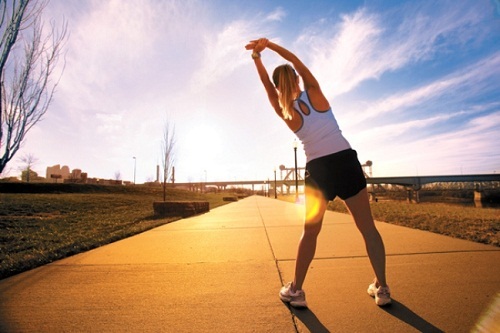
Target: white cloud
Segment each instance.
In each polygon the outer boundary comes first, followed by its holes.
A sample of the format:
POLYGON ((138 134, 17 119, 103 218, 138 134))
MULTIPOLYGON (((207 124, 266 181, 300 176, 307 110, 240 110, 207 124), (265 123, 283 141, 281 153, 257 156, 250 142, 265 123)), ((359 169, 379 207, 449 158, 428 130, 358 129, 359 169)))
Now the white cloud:
POLYGON ((122 115, 116 114, 107 114, 97 113, 96 116, 97 123, 96 130, 97 128, 97 133, 101 135, 107 133, 114 133, 120 130, 121 129, 122 115))
POLYGON ((201 66, 195 73, 192 80, 192 85, 195 89, 195 91, 206 88, 210 83, 219 81, 224 78, 230 76, 238 68, 248 63, 248 51, 244 50, 244 46, 248 41, 248 32, 258 30, 256 24, 250 21, 239 20, 231 22, 218 32, 210 32, 205 35, 203 58, 201 66))
POLYGON ((286 11, 281 7, 277 7, 275 10, 266 16, 266 20, 269 21, 282 21, 285 16, 286 18, 286 11))
POLYGON ((408 8, 405 13, 401 10, 384 14, 370 12, 366 9, 360 9, 352 14, 343 15, 341 23, 333 27, 309 28, 298 38, 307 48, 311 48, 311 68, 323 86, 324 91, 330 99, 353 90, 363 81, 379 78, 383 73, 396 70, 413 63, 428 59, 441 51, 445 52, 449 45, 462 44, 473 38, 480 38, 488 32, 478 30, 477 26, 485 14, 480 12, 480 8, 456 4, 449 6, 435 4, 412 8, 408 8), (395 18, 402 17, 402 22, 395 18))
POLYGON ((410 131, 417 131, 442 122, 452 119, 452 118, 466 114, 467 113, 463 111, 455 113, 451 113, 434 116, 428 118, 405 121, 365 129, 356 135, 356 140, 362 142, 376 142, 376 145, 384 144, 398 138, 400 135, 408 133, 410 131))
POLYGON ((386 113, 403 110, 406 108, 425 103, 433 98, 440 97, 447 94, 456 94, 457 90, 462 92, 454 98, 464 99, 472 94, 476 94, 481 89, 488 89, 487 84, 488 80, 496 78, 500 75, 500 51, 484 59, 465 68, 423 86, 404 92, 397 92, 387 97, 377 101, 370 102, 369 105, 364 107, 365 111, 357 110, 350 111, 358 115, 354 118, 350 118, 351 124, 362 122, 369 118, 374 118, 386 113))
MULTIPOLYGON (((384 132, 373 130, 371 138, 363 137, 360 146, 360 155, 374 162, 373 172, 375 177, 382 176, 448 174, 472 173, 492 173, 500 167, 500 154, 496 152, 500 144, 500 138, 497 134, 500 130, 500 110, 491 114, 473 119, 459 129, 432 135, 427 134, 422 136, 414 135, 419 139, 404 142, 393 138, 389 133, 391 127, 385 128, 384 132)), ((430 125, 437 120, 445 120, 438 118, 424 121, 423 126, 430 125)), ((414 133, 418 135, 419 125, 413 124, 414 133)))

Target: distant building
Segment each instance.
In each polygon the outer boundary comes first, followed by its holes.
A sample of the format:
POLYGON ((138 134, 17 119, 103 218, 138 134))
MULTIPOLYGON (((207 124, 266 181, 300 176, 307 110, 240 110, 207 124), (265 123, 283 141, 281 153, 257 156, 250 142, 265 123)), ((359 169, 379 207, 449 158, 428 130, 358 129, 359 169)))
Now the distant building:
POLYGON ((81 179, 82 171, 79 169, 73 169, 71 173, 71 179, 73 180, 77 180, 81 179))
POLYGON ((65 166, 61 167, 59 164, 51 167, 47 167, 46 176, 47 181, 57 183, 70 183, 89 184, 112 185, 121 185, 124 183, 120 180, 103 179, 95 178, 89 178, 87 173, 84 172, 80 169, 74 169, 70 172, 69 166, 65 166))
POLYGON ((51 167, 47 167, 46 174, 46 178, 48 181, 59 182, 64 182, 65 179, 69 179, 70 177, 70 170, 68 166, 63 166, 62 169, 59 164, 51 167))

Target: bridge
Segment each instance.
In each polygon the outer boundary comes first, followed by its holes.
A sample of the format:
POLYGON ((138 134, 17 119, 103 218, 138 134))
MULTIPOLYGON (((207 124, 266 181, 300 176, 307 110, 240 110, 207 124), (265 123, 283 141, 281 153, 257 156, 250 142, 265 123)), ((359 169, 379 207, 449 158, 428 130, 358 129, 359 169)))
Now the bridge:
MULTIPOLYGON (((374 185, 396 185, 405 186, 407 191, 407 202, 419 202, 419 191, 423 185, 435 183, 462 183, 469 182, 474 183, 474 201, 477 208, 482 206, 484 183, 487 182, 500 182, 500 174, 477 174, 473 175, 454 175, 432 176, 397 177, 381 177, 367 178, 367 183, 374 185)), ((376 193, 372 190, 370 193, 371 200, 376 200, 376 193)))
POLYGON ((500 174, 478 174, 474 175, 455 175, 433 176, 425 176, 403 177, 379 177, 367 178, 367 182, 370 184, 387 184, 400 185, 404 186, 411 187, 415 190, 420 190, 422 185, 433 183, 452 182, 472 182, 476 183, 500 181, 500 174))
MULTIPOLYGON (((460 183, 467 182, 471 182, 475 184, 475 201, 481 201, 482 190, 485 182, 500 182, 500 174, 475 174, 473 175, 457 175, 425 176, 381 177, 366 177, 367 183, 373 185, 397 185, 404 186, 408 192, 408 202, 419 201, 418 191, 426 184, 437 183, 450 183, 455 182, 460 183)), ((224 181, 179 183, 169 184, 169 187, 182 187, 194 191, 199 191, 203 192, 211 188, 215 188, 218 190, 225 190, 230 187, 250 186, 255 193, 255 186, 261 186, 270 189, 276 189, 281 188, 281 193, 284 194, 283 185, 287 190, 287 194, 290 194, 290 188, 304 186, 304 178, 302 175, 305 168, 298 168, 297 177, 297 182, 292 172, 291 178, 289 173, 285 179, 281 180, 276 179, 260 180, 232 181, 224 181)), ((372 199, 376 198, 373 190, 371 193, 372 199)))

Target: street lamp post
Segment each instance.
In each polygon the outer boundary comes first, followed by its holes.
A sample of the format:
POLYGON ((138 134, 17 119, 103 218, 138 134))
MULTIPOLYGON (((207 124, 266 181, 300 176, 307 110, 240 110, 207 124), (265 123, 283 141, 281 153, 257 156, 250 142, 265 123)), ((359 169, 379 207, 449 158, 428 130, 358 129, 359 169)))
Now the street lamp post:
POLYGON ((296 190, 295 191, 295 195, 296 203, 298 200, 298 178, 297 159, 297 144, 298 146, 296 139, 294 139, 293 146, 294 150, 295 164, 295 186, 296 190))
POLYGON ((276 172, 276 168, 274 168, 274 194, 276 200, 277 198, 277 187, 276 172))
POLYGON ((136 183, 136 158, 135 156, 133 157, 134 161, 134 186, 136 183))
POLYGON ((204 172, 205 178, 203 189, 203 191, 201 192, 206 193, 207 191, 207 171, 205 168, 204 172))

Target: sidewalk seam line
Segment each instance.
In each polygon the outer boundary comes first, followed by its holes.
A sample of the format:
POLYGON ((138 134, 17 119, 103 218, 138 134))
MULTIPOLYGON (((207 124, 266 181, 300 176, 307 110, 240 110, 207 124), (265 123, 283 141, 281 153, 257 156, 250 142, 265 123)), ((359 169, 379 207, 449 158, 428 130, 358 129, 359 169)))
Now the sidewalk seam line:
MULTIPOLYGON (((269 247, 271 251, 275 264, 281 284, 283 285, 284 283, 283 277, 280 270, 279 266, 279 262, 275 255, 269 236, 266 225, 265 225, 258 201, 256 200, 258 210, 260 219, 265 232, 269 247)), ((294 326, 295 332, 299 333, 298 325, 297 324, 296 317, 291 310, 290 313, 292 318, 292 322, 294 326)))
MULTIPOLYGON (((500 252, 499 250, 454 250, 452 251, 446 251, 424 252, 401 253, 387 254, 386 253, 386 257, 411 256, 418 255, 427 255, 446 254, 469 253, 493 253, 500 252)), ((355 255, 351 256, 341 256, 335 257, 337 256, 329 257, 314 257, 314 260, 327 260, 346 259, 350 259, 367 258, 367 255, 355 255)), ((279 262, 295 261, 295 258, 283 258, 281 259, 275 259, 279 262)))

